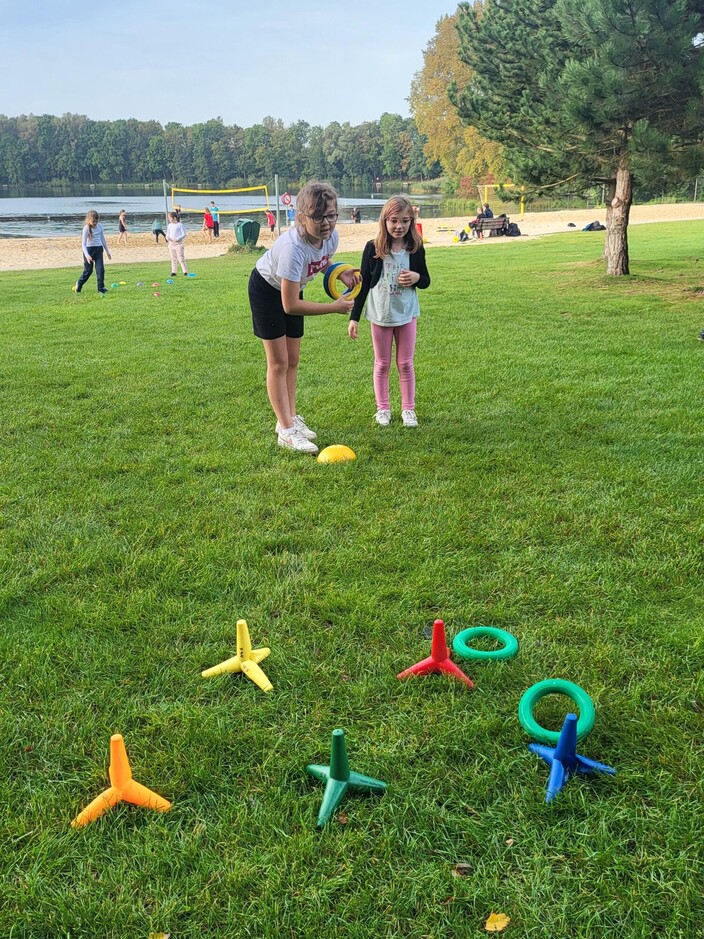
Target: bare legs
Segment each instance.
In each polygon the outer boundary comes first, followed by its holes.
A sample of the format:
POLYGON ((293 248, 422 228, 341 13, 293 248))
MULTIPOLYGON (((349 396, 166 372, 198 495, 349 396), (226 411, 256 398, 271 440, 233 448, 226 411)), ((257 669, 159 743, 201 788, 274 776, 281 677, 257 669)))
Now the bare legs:
POLYGON ((267 391, 271 405, 282 428, 290 428, 293 424, 293 417, 296 413, 296 388, 301 339, 295 338, 281 337, 273 340, 263 340, 267 362, 267 391))

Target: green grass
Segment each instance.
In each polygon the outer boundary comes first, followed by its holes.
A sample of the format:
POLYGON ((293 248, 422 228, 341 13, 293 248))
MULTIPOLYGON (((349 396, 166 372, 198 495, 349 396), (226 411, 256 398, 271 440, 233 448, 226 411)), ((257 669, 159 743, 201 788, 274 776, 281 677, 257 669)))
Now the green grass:
MULTIPOLYGON (((110 266, 108 276, 129 283, 100 300, 91 281, 81 297, 69 292, 78 270, 4 274, 0 338, 0 827, 0 937, 130 939, 164 931, 176 939, 203 937, 419 938, 480 937, 490 911, 509 914, 508 937, 692 939, 702 933, 703 533, 703 325, 703 223, 631 228, 631 278, 607 279, 598 261, 604 237, 577 233, 524 243, 428 249, 432 287, 422 294, 417 357, 419 430, 374 426, 369 328, 352 344, 341 316, 308 320, 301 366, 299 407, 326 444, 346 443, 357 452, 357 462, 330 466, 278 449, 265 393, 263 352, 252 334, 245 290, 252 258, 230 257, 193 264, 198 279, 180 279, 159 298, 135 283, 164 278, 163 265, 110 266), (548 768, 529 752, 515 712, 523 690, 549 676, 582 684, 596 702, 596 725, 579 752, 617 767, 618 776, 572 780, 552 807, 543 804, 548 768), (478 622, 508 629, 521 641, 517 659, 464 665, 477 690, 439 678, 400 683, 394 674, 429 653, 429 627, 440 616, 451 634, 478 622), (80 832, 68 823, 106 784, 109 736, 122 732, 136 777, 175 803, 164 816, 122 804, 80 832), (350 797, 325 832, 313 828, 323 788, 304 774, 306 762, 327 763, 333 728, 346 730, 351 768, 390 783, 384 797, 350 797), (266 696, 242 676, 202 680, 199 672, 234 653, 236 619, 247 619, 254 644, 273 648, 264 665, 275 691, 266 696)), ((556 696, 535 709, 542 723, 558 728, 568 701, 556 696)))

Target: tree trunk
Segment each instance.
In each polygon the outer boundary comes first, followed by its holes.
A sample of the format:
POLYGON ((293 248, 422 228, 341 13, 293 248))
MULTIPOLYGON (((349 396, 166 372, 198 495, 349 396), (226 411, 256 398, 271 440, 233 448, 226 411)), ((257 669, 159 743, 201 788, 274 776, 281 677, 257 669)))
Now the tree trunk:
POLYGON ((607 274, 614 276, 629 275, 629 265, 627 231, 633 191, 633 177, 628 165, 628 159, 625 155, 621 160, 617 170, 614 196, 611 202, 611 210, 610 217, 607 216, 606 246, 607 274))
MULTIPOLYGON (((611 229, 611 222, 613 213, 612 202, 615 196, 616 188, 616 179, 610 179, 604 185, 604 200, 606 207, 606 216, 605 223, 607 231, 611 229)), ((605 237, 603 257, 603 261, 608 261, 608 241, 605 237)))

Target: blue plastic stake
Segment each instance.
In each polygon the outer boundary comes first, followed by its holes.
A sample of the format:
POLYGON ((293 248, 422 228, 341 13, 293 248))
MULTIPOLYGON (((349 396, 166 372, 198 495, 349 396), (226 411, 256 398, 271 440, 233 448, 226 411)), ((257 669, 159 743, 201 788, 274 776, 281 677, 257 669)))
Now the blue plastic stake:
POLYGON ((616 770, 604 764, 591 760, 576 753, 577 739, 577 714, 569 713, 566 717, 557 744, 554 748, 542 744, 532 743, 528 745, 528 749, 542 758, 551 767, 547 786, 546 803, 550 803, 561 790, 572 775, 587 775, 595 771, 612 775, 616 775, 616 770))

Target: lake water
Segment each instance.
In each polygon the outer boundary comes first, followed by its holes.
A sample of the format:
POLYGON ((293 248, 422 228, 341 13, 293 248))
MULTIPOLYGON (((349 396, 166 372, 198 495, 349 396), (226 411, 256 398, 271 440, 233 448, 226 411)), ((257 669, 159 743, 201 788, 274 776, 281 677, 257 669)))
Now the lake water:
MULTIPOLYGON (((31 193, 13 194, 11 190, 0 188, 0 238, 39 237, 61 237, 80 234, 88 209, 96 209, 107 234, 117 233, 117 217, 121 209, 126 209, 129 232, 150 232, 154 218, 164 219, 166 207, 164 197, 159 187, 146 187, 143 195, 133 187, 120 191, 116 188, 101 186, 93 190, 88 187, 82 192, 74 188, 69 195, 31 193)), ((383 201, 393 193, 383 194, 374 195, 359 195, 339 196, 340 224, 351 224, 349 214, 352 207, 359 207, 362 213, 362 221, 377 221, 383 201)), ((236 219, 255 207, 263 207, 266 201, 263 197, 223 195, 216 200, 223 214, 221 225, 228 228, 236 219)), ((204 194, 179 194, 178 202, 185 209, 184 222, 201 228, 203 209, 210 197, 204 194)), ((440 196, 411 196, 412 202, 421 206, 421 218, 440 216, 440 196)), ((269 192, 270 205, 274 208, 274 194, 269 192)), ((286 218, 282 215, 282 225, 286 218)))

